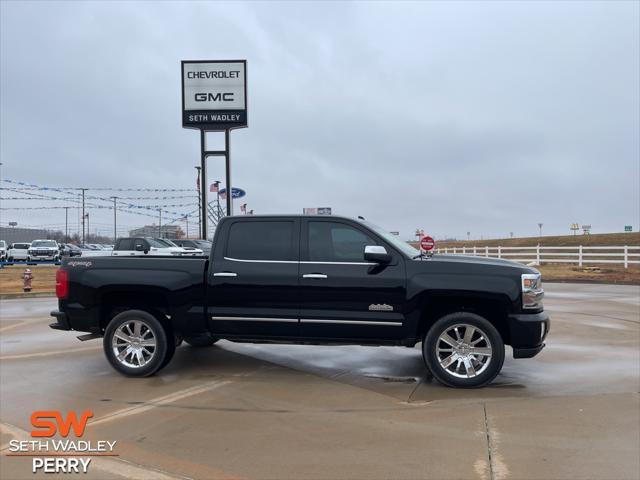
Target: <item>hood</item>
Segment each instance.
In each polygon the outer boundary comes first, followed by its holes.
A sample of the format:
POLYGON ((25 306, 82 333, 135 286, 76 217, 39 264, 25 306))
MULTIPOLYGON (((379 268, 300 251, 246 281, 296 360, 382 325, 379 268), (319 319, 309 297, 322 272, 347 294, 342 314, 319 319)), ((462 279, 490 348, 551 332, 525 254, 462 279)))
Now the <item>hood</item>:
POLYGON ((462 255, 435 254, 430 260, 424 260, 416 259, 417 262, 424 261, 436 262, 444 264, 448 263, 450 264, 476 266, 480 267, 484 266, 491 267, 503 267, 516 269, 525 272, 539 273, 535 268, 510 260, 500 259, 493 257, 486 257, 462 255))

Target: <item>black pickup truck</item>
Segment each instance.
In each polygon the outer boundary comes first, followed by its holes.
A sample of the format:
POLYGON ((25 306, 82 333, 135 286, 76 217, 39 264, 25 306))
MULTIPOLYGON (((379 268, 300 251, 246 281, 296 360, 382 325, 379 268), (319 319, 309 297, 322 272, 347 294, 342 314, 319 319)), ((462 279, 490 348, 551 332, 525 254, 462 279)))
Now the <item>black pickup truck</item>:
POLYGON ((506 260, 464 256, 426 255, 371 223, 341 217, 291 216, 224 217, 217 228, 210 257, 94 257, 86 259, 64 259, 55 281, 60 310, 51 313, 57 319, 50 328, 88 332, 79 339, 102 337, 106 357, 115 369, 130 376, 150 376, 169 363, 181 339, 193 346, 209 346, 221 339, 237 342, 270 343, 390 345, 413 347, 420 341, 426 366, 441 383, 455 387, 479 387, 491 382, 502 369, 506 344, 512 346, 515 359, 532 357, 542 350, 549 327, 549 317, 543 310, 540 274, 534 269, 506 260))

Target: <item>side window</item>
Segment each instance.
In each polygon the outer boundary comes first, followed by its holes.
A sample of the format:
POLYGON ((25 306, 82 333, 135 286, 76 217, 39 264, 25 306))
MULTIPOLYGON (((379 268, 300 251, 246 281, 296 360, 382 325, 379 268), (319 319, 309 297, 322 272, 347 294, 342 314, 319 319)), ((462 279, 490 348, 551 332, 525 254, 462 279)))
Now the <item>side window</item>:
POLYGON ((240 221, 231 225, 228 238, 226 257, 249 260, 297 260, 294 251, 294 223, 286 221, 240 221))
POLYGON ((124 251, 127 250, 133 250, 133 239, 120 239, 117 247, 116 250, 124 251))
POLYGON ((143 239, 137 238, 136 240, 135 238, 133 250, 137 250, 139 249, 143 251, 145 250, 149 250, 149 247, 147 242, 143 239))
POLYGON ((375 245, 378 243, 367 235, 357 229, 345 224, 333 222, 320 222, 310 221, 308 224, 308 249, 310 261, 355 262, 364 262, 364 247, 367 245, 375 245))

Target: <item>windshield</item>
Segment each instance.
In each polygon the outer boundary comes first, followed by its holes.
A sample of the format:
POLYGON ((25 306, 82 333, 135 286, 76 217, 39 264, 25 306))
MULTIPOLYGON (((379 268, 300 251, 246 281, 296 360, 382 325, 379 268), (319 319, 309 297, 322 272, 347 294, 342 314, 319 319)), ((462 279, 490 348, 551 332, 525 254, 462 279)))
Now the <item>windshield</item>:
POLYGON ((172 246, 167 243, 166 243, 164 239, 154 238, 149 238, 145 239, 147 240, 151 247, 158 248, 166 248, 172 246))
POLYGON ((27 249, 29 248, 29 244, 17 243, 18 244, 13 244, 13 248, 16 249, 27 249))
POLYGON ((57 245, 55 241, 51 240, 37 240, 33 242, 32 241, 31 247, 48 247, 57 248, 57 245))
POLYGON ((195 240, 194 242, 196 245, 197 246, 202 249, 211 249, 212 242, 211 242, 204 240, 195 240))
POLYGON ((386 241, 392 245, 410 258, 412 258, 420 253, 419 251, 406 242, 401 240, 398 236, 392 234, 386 231, 380 227, 367 221, 360 221, 365 225, 379 235, 386 241))
POLYGON ((169 247, 173 247, 177 246, 169 240, 168 239, 158 238, 154 238, 152 239, 148 239, 151 244, 151 240, 153 240, 160 245, 152 245, 155 247, 164 248, 169 247))

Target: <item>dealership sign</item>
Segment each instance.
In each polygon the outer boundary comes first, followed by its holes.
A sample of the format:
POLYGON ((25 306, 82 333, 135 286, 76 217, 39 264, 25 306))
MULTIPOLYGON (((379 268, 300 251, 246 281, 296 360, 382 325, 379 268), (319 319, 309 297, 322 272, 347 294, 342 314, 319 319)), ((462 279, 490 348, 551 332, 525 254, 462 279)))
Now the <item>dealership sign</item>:
POLYGON ((214 131, 245 127, 247 126, 247 103, 246 60, 218 61, 200 61, 184 60, 182 64, 182 124, 184 128, 194 128, 209 131, 214 131))
POLYGON ((317 208, 303 208, 303 214, 306 215, 331 215, 332 211, 331 207, 319 207, 317 208))
MULTIPOLYGON (((241 198, 245 196, 247 192, 242 189, 235 187, 233 187, 231 191, 232 191, 232 198, 235 199, 241 198)), ((220 189, 219 194, 221 198, 226 198, 226 189, 220 189)))

